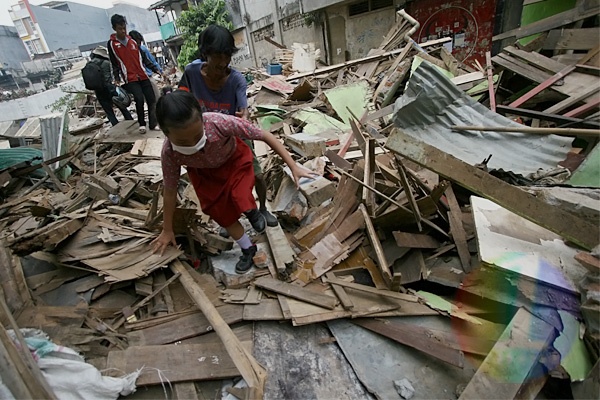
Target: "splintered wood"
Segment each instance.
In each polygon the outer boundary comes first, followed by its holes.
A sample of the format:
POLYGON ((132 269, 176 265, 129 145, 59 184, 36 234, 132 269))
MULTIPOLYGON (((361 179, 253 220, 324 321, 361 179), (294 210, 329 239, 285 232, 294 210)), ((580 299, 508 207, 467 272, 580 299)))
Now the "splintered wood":
MULTIPOLYGON (((264 141, 254 148, 267 187, 257 178, 256 194, 268 193, 266 207, 279 221, 261 234, 248 230, 258 250, 249 273, 235 273, 235 264, 243 253, 232 238, 220 236, 220 227, 205 214, 184 167, 178 183, 174 228, 177 243, 158 254, 151 245, 161 231, 165 208, 160 157, 165 138, 160 131, 139 135, 136 121, 123 121, 109 129, 85 119, 82 128, 70 127, 76 138, 60 156, 36 164, 41 156, 0 170, 0 228, 0 321, 1 379, 17 398, 54 398, 26 347, 18 328, 42 329, 57 345, 72 348, 107 375, 140 372, 136 385, 159 388, 169 381, 177 398, 214 398, 203 385, 221 390, 224 380, 244 378, 227 392, 243 399, 290 397, 277 382, 297 383, 292 375, 268 370, 270 356, 283 358, 313 350, 342 352, 364 385, 376 398, 443 397, 453 392, 458 398, 535 398, 549 376, 584 380, 599 352, 598 306, 592 301, 600 268, 597 175, 598 102, 600 67, 596 5, 580 2, 573 9, 498 35, 493 40, 542 34, 525 45, 509 45, 494 53, 476 52, 465 61, 458 38, 441 38, 417 44, 418 20, 400 10, 378 46, 364 49, 365 57, 304 72, 293 71, 295 53, 268 37, 284 67, 280 78, 255 68, 247 90, 250 119, 275 136, 297 162, 315 174, 296 183, 290 169, 264 141), (575 146, 555 171, 540 170, 527 176, 516 173, 503 155, 486 151, 475 166, 460 160, 455 148, 418 139, 444 131, 429 127, 438 116, 462 144, 476 136, 506 140, 535 134, 544 144, 528 150, 533 162, 562 153, 545 146, 559 135, 576 137, 575 146), (294 328, 329 321, 330 333, 319 332, 318 340, 278 340, 310 346, 300 352, 287 347, 254 350, 274 343, 269 331, 292 329, 303 337, 311 330, 294 328), (473 120, 469 107, 501 113, 520 123, 498 128, 473 120), (432 116, 425 113, 449 93, 462 100, 432 116), (413 84, 421 72, 438 73, 412 93, 413 84), (414 107, 427 95, 437 96, 429 105, 414 107), (410 132, 412 120, 427 132, 410 132), (509 167, 491 169, 498 158, 509 167)), ((297 359, 278 362, 306 369, 297 359)), ((307 390, 306 396, 323 397, 322 392, 307 390)), ((472 152, 482 151, 473 141, 472 152)))

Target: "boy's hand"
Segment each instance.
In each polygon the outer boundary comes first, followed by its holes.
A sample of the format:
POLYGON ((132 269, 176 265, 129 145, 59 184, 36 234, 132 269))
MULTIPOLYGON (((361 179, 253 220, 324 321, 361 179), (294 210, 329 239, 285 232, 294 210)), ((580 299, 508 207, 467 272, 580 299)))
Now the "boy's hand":
POLYGON ((299 188, 299 184, 300 178, 305 177, 310 179, 314 179, 318 177, 319 176, 317 173, 295 163, 293 168, 291 168, 291 171, 294 178, 294 180, 296 184, 296 188, 299 188))
POLYGON ((171 244, 175 247, 177 247, 177 242, 176 244, 175 236, 173 231, 168 231, 162 230, 160 235, 154 240, 150 244, 153 249, 152 253, 155 254, 159 251, 161 256, 163 255, 167 247, 171 244))

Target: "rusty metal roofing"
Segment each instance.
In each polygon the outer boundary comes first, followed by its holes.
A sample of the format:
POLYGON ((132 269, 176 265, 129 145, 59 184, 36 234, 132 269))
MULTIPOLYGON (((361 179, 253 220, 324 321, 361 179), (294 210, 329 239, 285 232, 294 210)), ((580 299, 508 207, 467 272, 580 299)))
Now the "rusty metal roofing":
POLYGON ((514 133, 464 131, 460 132, 451 130, 451 125, 486 126, 518 126, 520 125, 492 111, 465 94, 430 63, 424 61, 413 73, 402 96, 395 103, 394 124, 408 134, 423 141, 472 165, 480 163, 491 154, 492 157, 488 164, 489 169, 502 169, 525 175, 535 172, 539 169, 549 170, 557 167, 557 163, 565 158, 571 148, 572 138, 550 135, 545 136, 514 133))

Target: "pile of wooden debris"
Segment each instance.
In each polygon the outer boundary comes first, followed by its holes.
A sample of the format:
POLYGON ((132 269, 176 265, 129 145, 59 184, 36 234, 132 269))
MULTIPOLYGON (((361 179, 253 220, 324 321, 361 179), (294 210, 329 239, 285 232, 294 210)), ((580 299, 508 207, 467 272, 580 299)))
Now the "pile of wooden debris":
POLYGON ((255 258, 256 267, 242 276, 233 271, 240 250, 203 214, 186 175, 181 176, 175 226, 181 246, 153 255, 149 243, 160 232, 162 207, 161 133, 138 136, 134 122, 124 121, 106 132, 97 129, 71 138, 70 152, 37 165, 15 165, 2 172, 5 201, 0 207, 3 246, 0 279, 4 294, 0 354, 14 366, 12 388, 18 397, 52 397, 28 352, 18 355, 4 328, 38 328, 46 332, 55 343, 74 348, 100 369, 119 374, 141 370, 137 386, 172 384, 173 398, 198 398, 195 383, 243 377, 248 389, 239 384, 226 390, 238 397, 261 397, 275 386, 271 374, 253 357, 253 326, 264 321, 290 321, 295 327, 326 322, 333 337, 320 343, 340 347, 362 384, 378 398, 446 396, 449 389, 461 398, 536 396, 549 379, 564 383, 582 381, 598 370, 599 346, 598 238, 599 196, 597 172, 598 148, 598 47, 591 50, 569 66, 535 52, 507 47, 484 66, 466 66, 452 57, 443 39, 418 45, 405 35, 407 28, 401 21, 368 57, 281 78, 250 71, 254 81, 248 88, 253 117, 265 129, 279 135, 299 162, 318 172, 319 178, 302 182, 298 191, 281 163, 261 142, 255 146, 269 183, 272 209, 282 224, 254 237, 261 251, 255 258), (492 110, 534 120, 530 128, 504 119, 492 110), (47 174, 29 187, 24 177, 41 168, 47 174), (577 138, 575 150, 568 139, 544 135, 540 128, 577 138), (565 160, 562 170, 542 173, 537 169, 557 166, 555 160, 565 160), (73 174, 61 182, 59 172, 68 165, 73 174), (394 372, 408 358, 414 367, 394 372), (418 379, 438 379, 437 384, 423 385, 418 379), (515 89, 522 77, 530 80, 515 89), (432 378, 417 371, 432 371, 432 378))

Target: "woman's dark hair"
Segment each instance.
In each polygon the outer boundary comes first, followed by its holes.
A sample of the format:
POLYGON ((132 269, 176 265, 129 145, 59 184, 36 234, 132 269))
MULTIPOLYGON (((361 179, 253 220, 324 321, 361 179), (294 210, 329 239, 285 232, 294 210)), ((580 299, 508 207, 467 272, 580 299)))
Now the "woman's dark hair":
POLYGON ((111 22, 113 30, 117 25, 126 25, 127 23, 127 21, 125 17, 121 15, 117 14, 115 14, 111 16, 111 22))
POLYGON ((195 116, 202 118, 202 109, 193 94, 183 90, 178 90, 160 97, 156 105, 156 114, 158 123, 164 133, 168 136, 169 128, 181 128, 187 126, 195 116))
POLYGON ((129 36, 141 45, 144 41, 145 42, 144 38, 142 34, 136 30, 132 30, 129 32, 129 36))
POLYGON ((208 55, 215 54, 224 54, 230 56, 236 53, 239 49, 235 47, 235 44, 233 36, 227 28, 219 25, 210 25, 201 32, 198 41, 198 46, 200 57, 204 60, 206 60, 208 55))

